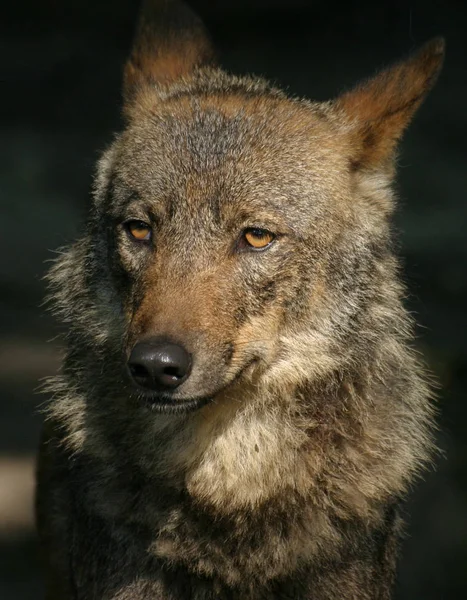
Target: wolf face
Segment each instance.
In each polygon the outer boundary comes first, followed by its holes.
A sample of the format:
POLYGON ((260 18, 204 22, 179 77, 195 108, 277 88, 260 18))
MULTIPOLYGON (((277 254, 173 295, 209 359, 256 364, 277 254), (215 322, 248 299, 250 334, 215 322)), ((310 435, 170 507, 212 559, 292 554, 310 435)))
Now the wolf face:
MULTIPOLYGON (((84 302, 71 291, 65 300, 70 322, 95 331, 96 344, 105 339, 121 368, 118 376, 130 394, 144 398, 161 411, 197 408, 242 379, 258 383, 260 377, 283 386, 299 384, 304 371, 307 380, 348 364, 359 350, 369 346, 375 330, 375 306, 379 306, 379 320, 391 317, 387 297, 399 295, 390 254, 388 218, 392 207, 390 185, 395 141, 439 69, 443 43, 436 41, 412 58, 334 102, 318 104, 289 98, 260 80, 238 79, 210 66, 185 67, 179 46, 165 50, 172 61, 189 69, 174 80, 160 59, 144 62, 145 71, 134 67, 135 56, 127 68, 127 126, 101 160, 97 176, 94 211, 83 243, 86 275, 94 295, 84 302), (283 364, 295 365, 284 373, 283 364), (138 85, 130 83, 138 72, 138 85)), ((77 274, 67 273, 64 263, 55 276, 72 288, 77 274)))
MULTIPOLYGON (((337 350, 331 330, 333 318, 344 333, 361 302, 352 292, 362 284, 356 279, 349 283, 347 305, 338 310, 349 315, 331 315, 326 287, 334 285, 326 274, 331 256, 346 251, 349 227, 355 230, 353 237, 364 237, 364 224, 352 201, 349 161, 344 152, 335 152, 336 140, 344 134, 322 108, 263 92, 252 99, 222 92, 206 99, 193 90, 165 99, 159 110, 131 123, 103 160, 108 173, 97 196, 97 235, 105 228, 111 249, 106 260, 114 292, 120 297, 125 326, 119 333, 125 356, 130 357, 133 349, 142 342, 157 344, 158 339, 182 346, 189 355, 190 374, 177 386, 149 384, 151 397, 161 396, 173 406, 182 405, 186 400, 210 398, 240 377, 255 377, 286 357, 282 340, 296 328, 317 338, 300 352, 326 355, 337 350), (136 222, 142 226, 148 239, 137 240, 127 228, 136 222)), ((372 257, 364 257, 365 247, 357 249, 362 258, 360 272, 371 269, 372 257)))

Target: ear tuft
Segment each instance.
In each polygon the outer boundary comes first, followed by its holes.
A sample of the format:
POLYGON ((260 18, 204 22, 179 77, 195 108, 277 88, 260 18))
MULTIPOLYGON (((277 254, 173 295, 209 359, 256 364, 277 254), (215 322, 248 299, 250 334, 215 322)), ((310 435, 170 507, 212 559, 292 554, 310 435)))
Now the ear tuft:
POLYGON ((176 0, 143 0, 135 38, 130 57, 124 68, 123 93, 126 110, 142 90, 149 85, 162 84, 167 85, 182 77, 188 76, 198 67, 214 63, 215 54, 208 35, 202 22, 183 1, 176 0))
POLYGON ((352 124, 352 151, 351 168, 354 170, 379 166, 390 161, 393 157, 396 144, 413 115, 436 80, 443 63, 445 43, 443 38, 435 38, 423 46, 414 54, 407 59, 383 71, 375 77, 341 96, 335 103, 337 110, 344 113, 346 121, 352 124))

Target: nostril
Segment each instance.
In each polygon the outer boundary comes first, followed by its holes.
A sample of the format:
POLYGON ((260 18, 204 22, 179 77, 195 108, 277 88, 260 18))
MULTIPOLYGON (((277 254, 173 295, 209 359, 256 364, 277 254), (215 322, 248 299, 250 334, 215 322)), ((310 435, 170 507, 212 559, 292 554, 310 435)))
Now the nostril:
POLYGON ((131 373, 134 377, 141 378, 149 378, 150 374, 147 368, 141 364, 137 364, 133 363, 134 364, 129 364, 129 368, 131 373))
POLYGON ((184 376, 183 374, 180 374, 180 370, 179 367, 173 366, 168 366, 164 368, 163 373, 166 375, 177 378, 180 378, 184 376))

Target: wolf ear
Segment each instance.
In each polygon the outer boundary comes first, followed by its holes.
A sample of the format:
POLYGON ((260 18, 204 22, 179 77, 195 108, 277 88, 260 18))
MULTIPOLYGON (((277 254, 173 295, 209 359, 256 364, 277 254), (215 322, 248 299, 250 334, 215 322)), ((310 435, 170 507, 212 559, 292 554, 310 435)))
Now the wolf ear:
POLYGON ((214 52, 208 35, 201 20, 180 0, 143 0, 135 38, 130 56, 124 68, 123 89, 124 102, 126 106, 132 103, 140 90, 149 84, 169 84, 181 77, 188 76, 196 67, 214 63, 214 52))
POLYGON ((443 62, 445 45, 443 38, 435 38, 420 48, 420 50, 405 60, 383 71, 375 77, 343 95, 336 100, 335 105, 339 112, 343 111, 351 125, 351 150, 352 154, 351 165, 352 169, 383 167, 391 164, 396 144, 413 115, 436 80, 443 62))

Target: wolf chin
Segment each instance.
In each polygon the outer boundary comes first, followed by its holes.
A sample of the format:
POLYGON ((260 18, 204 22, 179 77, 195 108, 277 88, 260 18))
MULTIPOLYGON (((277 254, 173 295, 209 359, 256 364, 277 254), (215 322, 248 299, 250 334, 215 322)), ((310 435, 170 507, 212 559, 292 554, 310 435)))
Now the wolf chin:
POLYGON ((390 599, 401 527, 400 506, 409 487, 430 458, 432 447, 432 407, 427 380, 411 346, 412 326, 402 303, 404 295, 392 246, 393 179, 396 142, 440 71, 444 50, 443 40, 434 39, 412 56, 328 103, 292 98, 259 78, 237 77, 220 70, 204 26, 185 4, 173 1, 145 2, 133 48, 123 75, 125 127, 99 161, 92 208, 82 238, 60 254, 49 275, 51 298, 57 317, 66 327, 66 354, 60 374, 52 380, 39 461, 37 503, 38 525, 44 556, 48 600, 258 600, 284 598, 297 600, 390 599))

